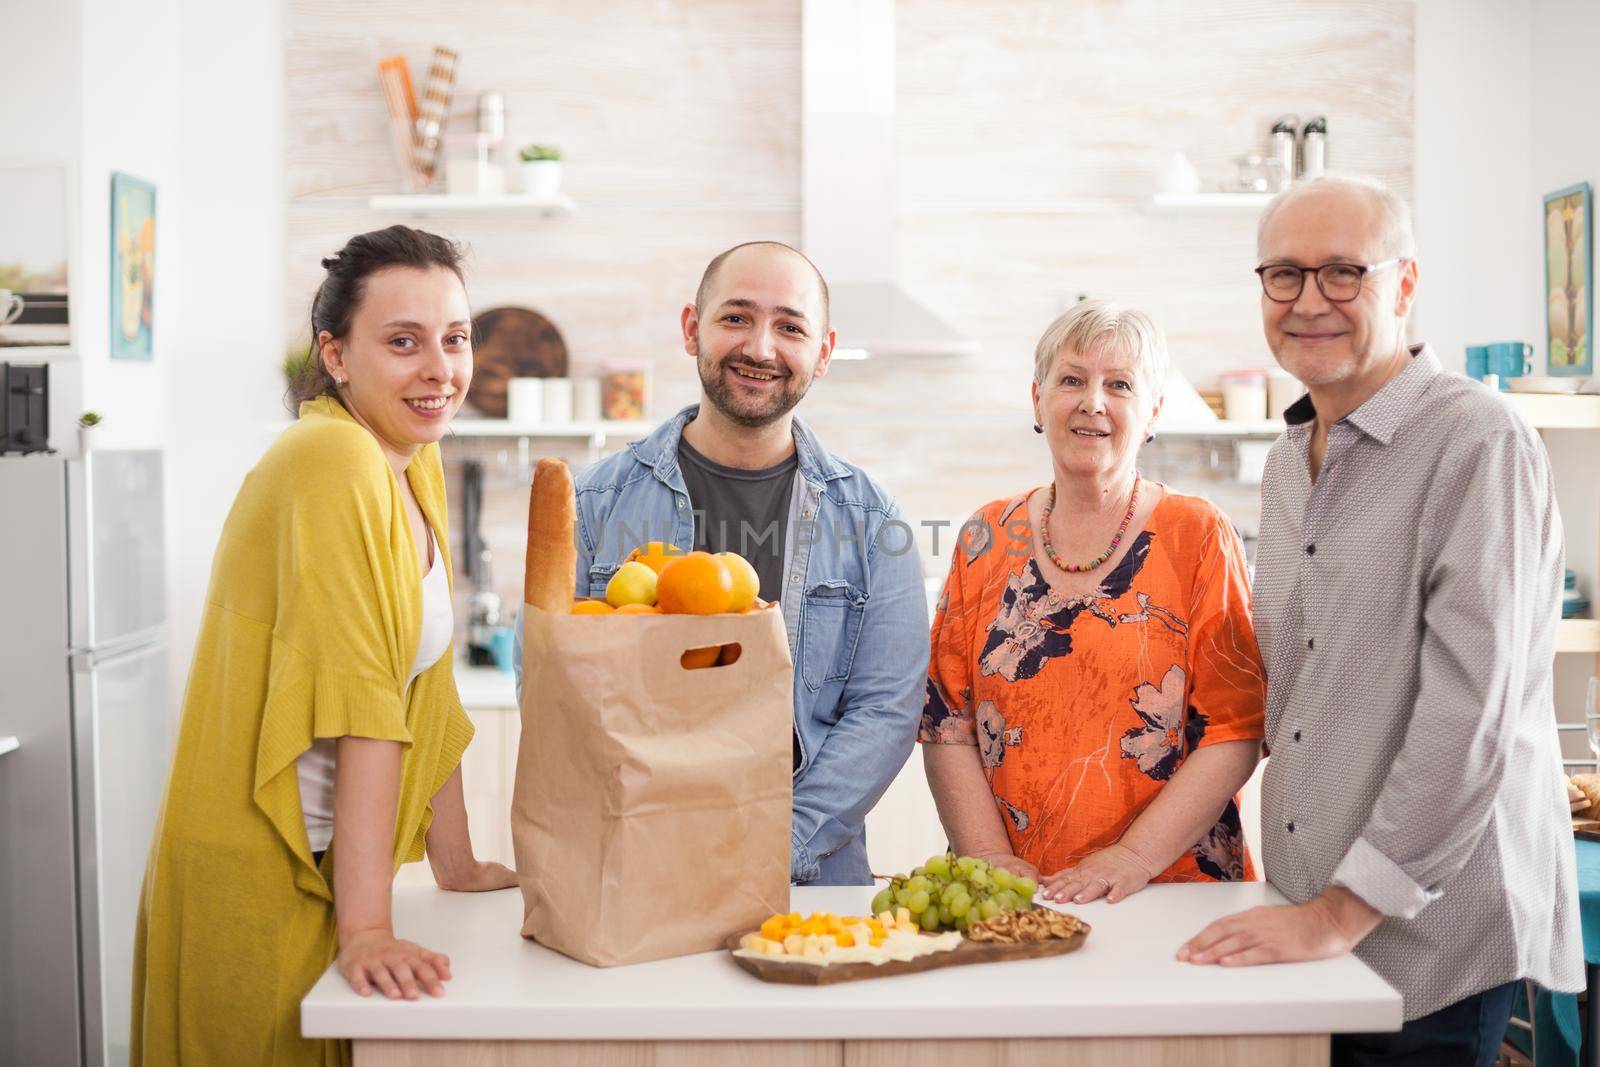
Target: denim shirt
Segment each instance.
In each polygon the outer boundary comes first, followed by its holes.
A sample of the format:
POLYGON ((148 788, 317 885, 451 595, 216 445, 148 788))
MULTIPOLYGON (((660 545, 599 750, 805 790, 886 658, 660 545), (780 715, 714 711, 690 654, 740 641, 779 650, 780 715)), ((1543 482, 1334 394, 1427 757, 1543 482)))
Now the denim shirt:
MULTIPOLYGON (((864 820, 911 753, 922 708, 929 649, 929 627, 920 559, 912 532, 893 499, 860 470, 831 456, 798 418, 792 422, 798 462, 785 547, 784 590, 780 600, 793 662, 794 722, 801 763, 794 772, 791 877, 796 884, 870 884, 865 843, 864 820)), ((578 522, 577 593, 598 597, 630 550, 650 539, 688 546, 693 543, 693 511, 678 463, 678 444, 684 426, 699 412, 691 405, 644 439, 580 472, 575 483, 578 522)), ((514 642, 519 693, 521 642, 514 642)))

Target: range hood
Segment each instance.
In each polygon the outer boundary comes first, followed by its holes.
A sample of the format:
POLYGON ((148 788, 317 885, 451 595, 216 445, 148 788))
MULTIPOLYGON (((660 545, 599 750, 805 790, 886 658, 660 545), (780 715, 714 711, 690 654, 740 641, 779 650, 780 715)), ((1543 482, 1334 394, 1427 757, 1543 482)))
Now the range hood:
POLYGON ((979 347, 901 289, 896 280, 897 192, 895 158, 895 0, 804 0, 802 34, 802 248, 829 281, 832 325, 839 337, 834 359, 898 356, 951 356, 977 353, 979 347))

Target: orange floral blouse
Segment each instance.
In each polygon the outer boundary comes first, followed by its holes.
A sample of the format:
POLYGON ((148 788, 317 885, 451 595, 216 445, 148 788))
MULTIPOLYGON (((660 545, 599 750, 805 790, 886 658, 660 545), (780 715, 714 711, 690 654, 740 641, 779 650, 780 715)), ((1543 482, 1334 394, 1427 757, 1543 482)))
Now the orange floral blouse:
MULTIPOLYGON (((1015 853, 1049 875, 1116 841, 1172 776, 1187 754, 1206 744, 1263 737, 1265 681, 1251 619, 1249 585, 1241 543, 1224 514, 1200 498, 1165 490, 1144 528, 1093 594, 1064 598, 1048 586, 1033 555, 1026 495, 987 504, 963 528, 933 624, 930 672, 918 740, 925 743, 978 745, 981 762, 1015 853)), ((1253 880, 1235 798, 1210 830, 1154 881, 1253 880)))

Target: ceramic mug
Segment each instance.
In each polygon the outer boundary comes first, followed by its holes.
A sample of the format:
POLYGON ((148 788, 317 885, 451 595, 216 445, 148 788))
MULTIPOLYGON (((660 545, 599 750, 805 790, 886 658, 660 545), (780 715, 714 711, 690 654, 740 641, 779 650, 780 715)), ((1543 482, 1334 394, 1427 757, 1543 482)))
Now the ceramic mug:
POLYGON ((16 321, 22 314, 24 307, 24 300, 22 296, 5 289, 0 289, 0 325, 7 325, 16 321))
POLYGON ((514 627, 504 626, 494 628, 491 632, 491 648, 493 652, 496 668, 506 672, 512 672, 514 668, 513 654, 513 645, 517 635, 517 631, 514 627))
POLYGON ((1482 381, 1485 375, 1490 372, 1490 350, 1488 345, 1468 345, 1466 349, 1466 361, 1465 366, 1467 376, 1475 380, 1482 381))
POLYGON ((533 377, 517 377, 509 380, 507 384, 507 419, 512 422, 525 425, 539 423, 544 418, 543 399, 544 379, 533 377))
POLYGON ((1523 342, 1502 342, 1489 345, 1489 371, 1499 376, 1501 391, 1509 391, 1509 378, 1525 376, 1531 373, 1533 345, 1523 342))
POLYGON ((547 423, 561 425, 573 422, 573 383, 571 379, 563 378, 546 378, 543 384, 544 419, 547 423))

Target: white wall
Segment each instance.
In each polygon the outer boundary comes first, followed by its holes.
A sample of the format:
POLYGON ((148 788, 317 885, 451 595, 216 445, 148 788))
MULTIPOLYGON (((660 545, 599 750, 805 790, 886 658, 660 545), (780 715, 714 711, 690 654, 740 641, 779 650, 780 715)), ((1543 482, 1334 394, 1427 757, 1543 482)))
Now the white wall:
POLYGON ((1528 162, 1536 143, 1530 121, 1534 113, 1529 4, 1502 0, 1417 0, 1416 23, 1414 210, 1420 261, 1420 292, 1412 323, 1413 338, 1430 341, 1448 368, 1464 369, 1464 345, 1516 339, 1536 341, 1539 310, 1538 190, 1531 187, 1528 162))
POLYGON ((0 4, 0 80, 6 104, 0 111, 0 139, 6 157, 47 161, 66 161, 76 153, 80 92, 78 73, 80 69, 81 11, 76 3, 29 4, 23 0, 7 0, 0 4))
POLYGON ((79 234, 72 293, 74 341, 83 377, 83 406, 105 416, 97 438, 106 447, 150 447, 162 443, 161 380, 167 371, 175 324, 182 312, 176 268, 180 251, 175 242, 183 204, 175 188, 179 167, 177 54, 178 16, 176 0, 82 0, 81 113, 79 136, 79 234), (110 183, 113 170, 126 173, 156 184, 155 281, 153 316, 153 358, 149 361, 110 360, 110 183))
POLYGON ((220 5, 204 0, 180 0, 176 3, 177 169, 167 200, 180 208, 169 280, 175 292, 169 345, 164 352, 161 441, 168 454, 168 608, 174 670, 174 712, 188 669, 220 528, 241 482, 283 419, 280 331, 285 223, 281 159, 284 120, 282 23, 280 4, 220 5))

